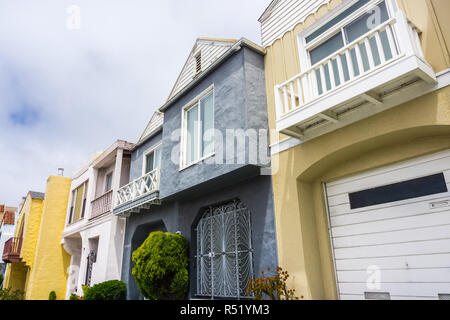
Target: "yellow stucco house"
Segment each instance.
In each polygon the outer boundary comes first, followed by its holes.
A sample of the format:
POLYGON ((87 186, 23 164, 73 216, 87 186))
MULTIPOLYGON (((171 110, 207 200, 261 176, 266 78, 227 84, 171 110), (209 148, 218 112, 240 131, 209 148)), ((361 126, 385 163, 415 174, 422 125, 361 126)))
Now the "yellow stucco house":
POLYGON ((260 19, 263 45, 266 51, 265 68, 272 156, 273 180, 279 259, 280 265, 291 273, 291 285, 307 299, 446 299, 450 297, 450 224, 450 56, 450 0, 273 0, 260 19))
POLYGON ((47 181, 46 193, 32 192, 28 193, 20 210, 14 237, 7 242, 3 254, 3 260, 8 263, 3 287, 24 291, 26 300, 47 300, 51 291, 55 291, 58 299, 64 299, 68 274, 67 271, 71 258, 61 245, 61 237, 64 226, 70 188, 71 179, 60 176, 50 176, 47 181))

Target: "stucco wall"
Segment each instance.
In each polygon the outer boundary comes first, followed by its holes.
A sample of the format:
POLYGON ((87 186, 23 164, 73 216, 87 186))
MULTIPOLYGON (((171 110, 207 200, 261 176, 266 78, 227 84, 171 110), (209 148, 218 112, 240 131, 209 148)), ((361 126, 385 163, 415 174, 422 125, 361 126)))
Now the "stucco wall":
POLYGON ((244 150, 239 150, 233 155, 222 153, 216 146, 216 154, 212 157, 198 165, 194 165, 180 171, 179 156, 180 140, 179 136, 173 136, 174 131, 180 133, 182 112, 183 108, 196 97, 214 84, 214 125, 216 130, 220 131, 222 135, 215 135, 215 146, 222 145, 228 129, 232 129, 267 128, 267 112, 265 94, 265 81, 263 73, 263 56, 245 47, 233 55, 213 72, 207 76, 197 85, 175 102, 165 111, 162 142, 163 140, 160 197, 163 199, 212 179, 248 165, 248 147, 244 150), (245 152, 245 162, 238 164, 238 152, 245 152))
POLYGON ((132 266, 131 257, 132 252, 138 248, 147 237, 150 232, 159 230, 174 233, 179 231, 188 239, 190 246, 190 264, 189 275, 190 283, 189 294, 190 298, 195 298, 196 282, 195 253, 195 235, 193 231, 205 207, 238 198, 244 203, 251 212, 252 230, 252 240, 254 251, 253 265, 256 277, 258 272, 270 266, 273 270, 277 265, 277 251, 271 180, 270 176, 260 176, 236 185, 231 185, 216 192, 200 195, 194 199, 186 199, 181 201, 166 203, 161 206, 154 206, 149 210, 137 214, 133 214, 128 219, 125 240, 122 276, 122 280, 128 284, 128 299, 139 299, 140 295, 131 273, 132 266))
POLYGON ((328 227, 328 223, 322 184, 324 182, 422 155, 450 148, 450 86, 417 99, 302 144, 279 154, 280 169, 273 177, 274 198, 280 265, 292 274, 291 285, 296 288, 298 294, 310 299, 337 299, 335 278, 328 227))
POLYGON ((50 292, 55 291, 58 299, 64 299, 66 290, 67 274, 70 258, 61 245, 61 236, 64 228, 65 216, 67 210, 68 200, 71 183, 71 179, 66 177, 56 176, 50 176, 47 182, 47 186, 40 224, 33 265, 26 295, 26 300, 47 300, 50 292))

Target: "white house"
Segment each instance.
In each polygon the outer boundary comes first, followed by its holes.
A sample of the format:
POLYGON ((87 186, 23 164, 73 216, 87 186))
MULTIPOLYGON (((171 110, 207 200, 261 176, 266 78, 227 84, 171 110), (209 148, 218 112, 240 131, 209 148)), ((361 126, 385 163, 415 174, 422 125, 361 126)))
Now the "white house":
POLYGON ((112 215, 112 204, 117 190, 129 182, 129 173, 132 143, 118 140, 101 154, 97 155, 74 174, 68 204, 66 226, 63 232, 62 241, 64 248, 72 255, 71 260, 66 295, 67 299, 72 293, 82 296, 82 285, 92 286, 98 283, 110 280, 119 280, 121 273, 125 224, 125 218, 112 215))

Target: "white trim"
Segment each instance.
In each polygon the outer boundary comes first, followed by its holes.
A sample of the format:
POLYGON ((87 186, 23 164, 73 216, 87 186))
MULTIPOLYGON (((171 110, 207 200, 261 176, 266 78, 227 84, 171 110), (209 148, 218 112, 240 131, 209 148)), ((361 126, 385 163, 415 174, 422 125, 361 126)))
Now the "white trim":
POLYGON ((162 141, 158 142, 144 151, 143 154, 143 160, 142 171, 142 175, 140 176, 144 176, 146 173, 146 156, 153 152, 157 149, 161 147, 162 145, 162 141))
MULTIPOLYGON (((438 83, 434 88, 428 89, 423 90, 423 86, 420 91, 416 90, 417 94, 413 96, 408 96, 406 100, 400 103, 396 103, 395 106, 415 99, 419 97, 446 87, 450 85, 450 68, 448 68, 436 74, 437 79, 438 83)), ((271 155, 273 156, 297 146, 306 142, 292 137, 289 137, 277 142, 270 145, 271 155)))
MULTIPOLYGON (((187 112, 193 108, 193 107, 198 106, 198 121, 200 124, 201 110, 200 100, 212 93, 213 105, 213 128, 215 128, 215 97, 214 84, 212 84, 184 106, 182 109, 181 124, 180 151, 179 171, 185 169, 210 157, 215 154, 215 142, 213 138, 213 152, 207 156, 201 157, 202 148, 201 148, 200 144, 198 150, 198 157, 199 159, 191 163, 187 164, 185 157, 187 153, 186 147, 187 147, 186 139, 187 135, 187 112)), ((198 127, 198 137, 199 141, 203 139, 203 137, 201 134, 201 124, 198 127)))

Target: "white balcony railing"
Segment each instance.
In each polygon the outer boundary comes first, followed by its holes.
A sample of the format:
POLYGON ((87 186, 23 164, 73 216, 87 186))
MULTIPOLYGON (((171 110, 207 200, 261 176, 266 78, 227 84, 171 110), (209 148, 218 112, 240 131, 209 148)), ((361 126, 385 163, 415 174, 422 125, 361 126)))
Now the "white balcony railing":
MULTIPOLYGON (((311 67, 307 70, 295 76, 282 84, 275 86, 275 99, 277 122, 287 117, 291 114, 300 112, 324 97, 332 94, 341 88, 348 87, 362 78, 366 78, 369 74, 381 69, 405 56, 414 55, 426 63, 421 47, 418 29, 400 10, 395 16, 387 21, 311 67)), ((302 121, 308 120, 315 115, 314 110, 309 110, 305 115, 298 118, 302 121)), ((296 123, 289 120, 289 125, 281 126, 283 130, 296 123)), ((386 83, 392 79, 385 79, 386 83)), ((329 108, 334 106, 329 104, 329 108)), ((335 101, 339 103, 344 101, 335 101)), ((279 132, 280 127, 278 122, 279 132)))
POLYGON ((113 190, 110 190, 101 196, 91 202, 91 214, 90 218, 92 219, 111 211, 112 207, 112 200, 113 190))
POLYGON ((159 190, 159 182, 160 170, 156 169, 135 180, 119 189, 116 194, 115 207, 134 201, 144 196, 155 192, 159 190))

